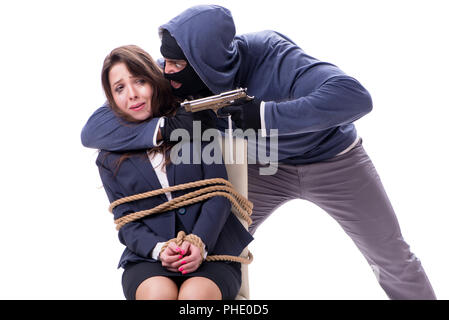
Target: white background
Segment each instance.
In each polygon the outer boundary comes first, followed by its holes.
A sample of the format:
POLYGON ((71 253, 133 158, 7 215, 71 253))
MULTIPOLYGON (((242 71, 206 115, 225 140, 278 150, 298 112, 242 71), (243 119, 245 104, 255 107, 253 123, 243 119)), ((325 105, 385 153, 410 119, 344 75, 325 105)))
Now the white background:
MULTIPOLYGON (((95 165, 96 151, 81 147, 80 131, 90 114, 105 101, 100 82, 100 73, 103 60, 110 50, 120 45, 138 44, 156 58, 160 57, 157 27, 198 1, 42 1, 2 1, 0 5, 1 50, 0 59, 1 146, 0 295, 0 299, 122 299, 121 272, 116 266, 123 248, 118 241, 111 214, 107 211, 108 203, 95 165)), ((271 28, 287 35, 311 55, 333 63, 360 81, 372 93, 374 110, 356 123, 366 149, 374 162, 398 216, 404 237, 421 261, 440 299, 449 299, 448 216, 448 96, 449 52, 447 36, 449 25, 445 1, 215 1, 232 10, 238 34, 271 28)), ((369 266, 350 239, 326 213, 309 203, 296 199, 276 211, 259 229, 251 246, 255 259, 250 269, 251 299, 387 299, 369 266)))

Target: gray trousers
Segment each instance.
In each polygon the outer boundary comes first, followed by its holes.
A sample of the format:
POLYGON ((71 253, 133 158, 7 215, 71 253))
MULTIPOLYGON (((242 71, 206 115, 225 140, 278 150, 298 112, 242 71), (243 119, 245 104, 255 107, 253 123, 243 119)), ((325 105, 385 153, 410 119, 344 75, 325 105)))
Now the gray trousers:
POLYGON ((390 299, 436 299, 434 292, 419 260, 410 250, 409 246, 403 239, 396 216, 374 166, 365 151, 360 141, 353 149, 344 154, 322 162, 304 165, 291 165, 279 164, 277 174, 271 175, 259 175, 259 165, 248 165, 248 198, 254 205, 252 217, 253 223, 250 227, 250 231, 253 235, 258 226, 275 210, 287 201, 298 198, 310 201, 320 207, 334 218, 351 238, 362 253, 375 272, 380 284, 390 299))

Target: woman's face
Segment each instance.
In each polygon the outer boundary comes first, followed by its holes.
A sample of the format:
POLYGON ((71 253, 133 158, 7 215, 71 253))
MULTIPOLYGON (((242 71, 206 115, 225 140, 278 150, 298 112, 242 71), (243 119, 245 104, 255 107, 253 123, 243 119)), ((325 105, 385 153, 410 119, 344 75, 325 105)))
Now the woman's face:
POLYGON ((119 62, 112 66, 109 72, 109 80, 114 100, 120 110, 131 117, 136 120, 146 120, 153 115, 151 103, 153 90, 150 84, 142 78, 133 76, 129 71, 125 63, 119 62))

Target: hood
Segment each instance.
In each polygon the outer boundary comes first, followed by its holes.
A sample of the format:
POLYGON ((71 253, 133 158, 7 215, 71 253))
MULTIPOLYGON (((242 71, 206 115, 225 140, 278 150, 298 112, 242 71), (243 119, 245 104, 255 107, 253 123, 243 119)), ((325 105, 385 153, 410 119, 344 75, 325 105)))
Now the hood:
POLYGON ((213 93, 217 94, 225 91, 234 89, 235 79, 240 66, 240 58, 238 52, 238 48, 235 42, 235 25, 231 14, 228 9, 215 5, 200 5, 189 8, 159 28, 160 35, 162 29, 167 29, 175 39, 183 51, 188 61, 203 81, 213 93))

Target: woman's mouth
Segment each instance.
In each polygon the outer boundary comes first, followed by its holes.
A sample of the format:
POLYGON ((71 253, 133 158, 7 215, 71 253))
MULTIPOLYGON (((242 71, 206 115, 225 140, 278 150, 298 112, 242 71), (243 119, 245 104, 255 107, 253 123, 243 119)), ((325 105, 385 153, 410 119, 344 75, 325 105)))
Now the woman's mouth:
POLYGON ((133 111, 139 111, 143 109, 145 105, 144 101, 143 103, 133 104, 135 105, 130 106, 130 108, 129 109, 133 111))

